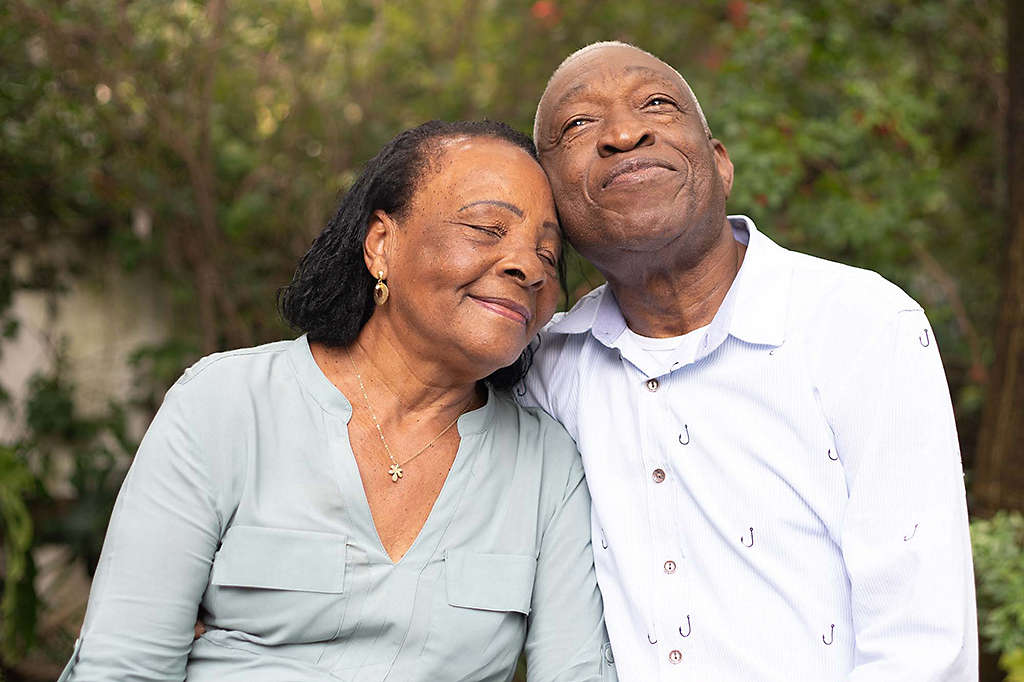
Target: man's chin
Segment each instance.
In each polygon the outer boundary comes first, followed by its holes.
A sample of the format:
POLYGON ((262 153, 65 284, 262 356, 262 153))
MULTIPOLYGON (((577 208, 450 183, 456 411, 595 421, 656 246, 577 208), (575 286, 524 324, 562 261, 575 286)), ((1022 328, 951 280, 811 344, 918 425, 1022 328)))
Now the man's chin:
POLYGON ((672 248, 682 234, 677 231, 660 231, 639 233, 634 230, 625 232, 617 231, 604 231, 599 235, 594 235, 586 243, 573 243, 574 248, 585 258, 603 270, 602 266, 614 268, 616 262, 633 261, 636 257, 653 260, 665 255, 666 249, 672 248))
POLYGON ((677 212, 658 210, 637 211, 635 205, 630 213, 610 213, 603 222, 598 232, 601 241, 607 246, 637 250, 656 249, 670 242, 686 231, 687 221, 681 219, 677 212))

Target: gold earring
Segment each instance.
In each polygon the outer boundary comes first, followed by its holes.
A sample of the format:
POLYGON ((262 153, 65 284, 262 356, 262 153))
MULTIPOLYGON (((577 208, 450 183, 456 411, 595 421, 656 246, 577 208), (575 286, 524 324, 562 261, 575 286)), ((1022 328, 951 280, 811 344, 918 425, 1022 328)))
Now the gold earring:
POLYGON ((385 304, 389 296, 389 290, 387 285, 384 281, 384 274, 382 270, 378 272, 378 278, 373 291, 373 297, 376 304, 380 306, 385 304))

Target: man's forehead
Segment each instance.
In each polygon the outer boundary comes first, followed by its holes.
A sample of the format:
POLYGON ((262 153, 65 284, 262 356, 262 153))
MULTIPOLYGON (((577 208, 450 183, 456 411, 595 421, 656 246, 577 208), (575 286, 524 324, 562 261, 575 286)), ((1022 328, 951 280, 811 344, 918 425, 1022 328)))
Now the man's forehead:
POLYGON ((633 45, 615 42, 603 42, 589 45, 572 54, 556 68, 542 93, 534 119, 534 139, 539 145, 541 128, 549 126, 553 115, 566 104, 578 99, 593 98, 614 92, 615 85, 625 79, 654 83, 659 82, 670 88, 676 88, 696 109, 706 134, 712 136, 699 102, 686 81, 678 71, 657 57, 633 45))
POLYGON ((653 56, 635 47, 623 45, 601 47, 576 56, 563 64, 549 85, 547 94, 554 95, 556 100, 562 100, 568 95, 581 93, 600 79, 610 76, 614 77, 626 74, 635 74, 654 79, 663 79, 681 87, 685 87, 681 77, 675 69, 653 56))
POLYGON ((598 48, 576 56, 563 63, 551 80, 542 96, 540 114, 544 115, 577 98, 590 95, 600 95, 604 81, 631 75, 648 80, 661 80, 678 88, 685 93, 689 89, 677 71, 655 57, 635 47, 624 45, 611 45, 598 48))

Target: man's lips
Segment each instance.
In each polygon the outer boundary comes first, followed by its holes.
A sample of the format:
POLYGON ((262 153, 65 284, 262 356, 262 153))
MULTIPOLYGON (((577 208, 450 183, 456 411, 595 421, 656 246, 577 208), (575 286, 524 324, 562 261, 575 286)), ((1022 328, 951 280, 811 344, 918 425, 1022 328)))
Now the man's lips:
POLYGON ((605 189, 612 185, 625 184, 632 182, 641 182, 654 175, 660 174, 665 171, 676 171, 672 165, 662 160, 650 158, 632 158, 620 162, 613 166, 602 181, 601 188, 605 189))
POLYGON ((518 322, 524 325, 528 323, 532 316, 530 310, 524 306, 508 299, 476 296, 469 296, 475 301, 484 307, 494 312, 507 318, 518 322))

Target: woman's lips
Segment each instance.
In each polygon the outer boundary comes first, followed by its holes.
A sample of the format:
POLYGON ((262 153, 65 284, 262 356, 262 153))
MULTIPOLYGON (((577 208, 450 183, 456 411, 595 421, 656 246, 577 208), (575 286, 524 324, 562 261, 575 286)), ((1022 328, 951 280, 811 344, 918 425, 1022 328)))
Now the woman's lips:
POLYGON ((507 299, 473 296, 469 296, 479 304, 495 313, 524 325, 525 326, 531 318, 531 313, 527 308, 515 302, 507 299))

